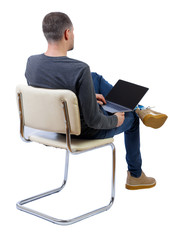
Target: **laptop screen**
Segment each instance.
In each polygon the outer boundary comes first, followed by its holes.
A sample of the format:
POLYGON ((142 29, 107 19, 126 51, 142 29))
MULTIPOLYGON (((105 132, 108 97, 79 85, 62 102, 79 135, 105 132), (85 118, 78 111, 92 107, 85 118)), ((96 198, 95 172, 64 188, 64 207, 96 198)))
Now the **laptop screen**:
POLYGON ((127 82, 123 80, 118 80, 118 81, 106 97, 106 100, 113 102, 131 109, 133 110, 140 101, 145 94, 148 90, 148 88, 142 86, 127 82))

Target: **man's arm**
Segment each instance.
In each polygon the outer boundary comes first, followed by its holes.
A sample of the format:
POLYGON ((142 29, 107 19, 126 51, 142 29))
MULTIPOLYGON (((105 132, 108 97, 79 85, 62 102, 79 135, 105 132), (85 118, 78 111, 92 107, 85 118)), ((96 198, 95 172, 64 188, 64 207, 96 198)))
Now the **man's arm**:
POLYGON ((78 96, 81 110, 83 114, 84 118, 85 121, 89 128, 90 127, 96 129, 111 129, 116 127, 118 123, 118 117, 117 115, 105 116, 99 109, 99 107, 96 100, 96 97, 89 67, 87 66, 86 66, 80 78, 79 83, 79 87, 78 96))

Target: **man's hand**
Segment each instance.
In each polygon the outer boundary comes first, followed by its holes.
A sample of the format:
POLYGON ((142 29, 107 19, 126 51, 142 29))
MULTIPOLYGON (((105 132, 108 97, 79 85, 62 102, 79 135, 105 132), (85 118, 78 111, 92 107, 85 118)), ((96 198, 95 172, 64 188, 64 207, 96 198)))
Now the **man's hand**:
POLYGON ((113 114, 117 116, 118 120, 117 126, 115 127, 118 127, 122 125, 125 119, 125 113, 123 112, 116 112, 118 113, 113 114))
MULTIPOLYGON (((118 112, 114 114, 117 116, 118 120, 117 126, 115 127, 118 127, 122 125, 125 119, 125 113, 123 112, 118 112)), ((101 94, 96 94, 96 98, 98 103, 101 105, 106 104, 106 101, 103 95, 101 94)))
POLYGON ((106 104, 106 101, 103 95, 101 94, 96 94, 96 98, 98 103, 101 105, 106 104))

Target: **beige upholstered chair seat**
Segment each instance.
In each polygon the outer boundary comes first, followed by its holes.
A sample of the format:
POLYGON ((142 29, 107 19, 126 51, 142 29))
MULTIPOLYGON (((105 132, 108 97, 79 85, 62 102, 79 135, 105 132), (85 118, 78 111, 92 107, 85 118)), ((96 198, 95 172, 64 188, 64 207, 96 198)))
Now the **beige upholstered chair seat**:
MULTIPOLYGON (((65 135, 57 134, 58 133, 53 133, 41 132, 41 131, 37 133, 30 136, 29 137, 30 140, 35 142, 40 143, 45 145, 63 149, 67 149, 66 140, 66 139, 65 135)), ((73 152, 89 150, 90 149, 102 146, 113 142, 113 138, 109 138, 105 139, 94 140, 78 139, 72 138, 72 142, 71 144, 72 150, 73 152)))

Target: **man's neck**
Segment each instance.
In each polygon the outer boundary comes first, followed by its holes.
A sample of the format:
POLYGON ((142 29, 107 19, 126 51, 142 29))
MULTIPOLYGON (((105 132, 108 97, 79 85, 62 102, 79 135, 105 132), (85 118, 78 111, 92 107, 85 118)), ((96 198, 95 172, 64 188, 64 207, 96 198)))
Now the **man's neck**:
POLYGON ((67 52, 66 48, 64 48, 61 44, 55 43, 48 43, 48 48, 46 52, 45 53, 46 56, 55 57, 67 56, 67 52))

